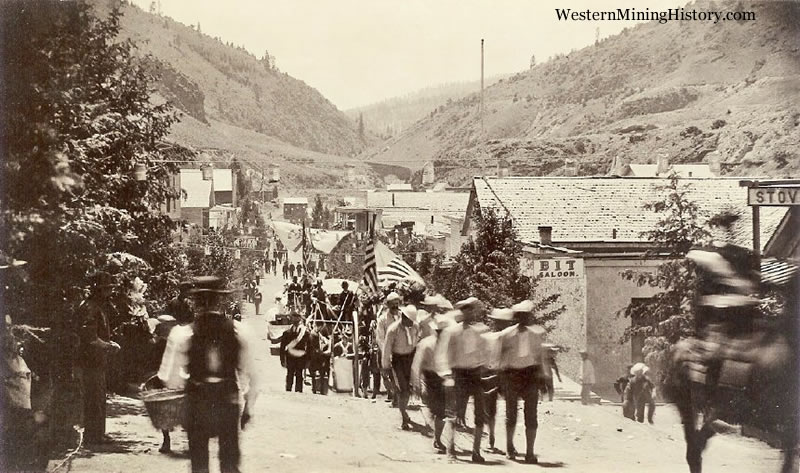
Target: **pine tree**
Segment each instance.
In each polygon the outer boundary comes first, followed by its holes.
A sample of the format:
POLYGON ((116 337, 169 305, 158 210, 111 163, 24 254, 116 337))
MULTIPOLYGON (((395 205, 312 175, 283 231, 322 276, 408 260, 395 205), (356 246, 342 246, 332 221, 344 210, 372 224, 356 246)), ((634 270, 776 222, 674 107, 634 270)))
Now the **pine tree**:
MULTIPOLYGON (((154 80, 150 59, 134 54, 132 41, 119 39, 121 13, 115 8, 107 18, 99 19, 85 2, 42 1, 33 9, 24 2, 0 2, 0 44, 14 44, 0 55, 4 86, 0 110, 0 133, 6 146, 0 170, 0 257, 28 260, 26 281, 3 281, 10 286, 2 302, 6 313, 13 314, 15 322, 48 328, 45 340, 28 359, 39 361, 33 369, 54 388, 53 402, 47 413, 56 429, 75 425, 68 417, 81 410, 70 398, 75 383, 69 374, 76 359, 75 333, 88 283, 86 275, 99 269, 111 271, 118 284, 111 301, 117 308, 109 313, 111 329, 145 325, 138 312, 131 313, 128 289, 136 276, 148 283, 147 303, 153 313, 173 296, 178 281, 185 275, 178 250, 172 244, 173 220, 157 211, 160 204, 181 194, 170 185, 171 175, 177 171, 174 153, 183 153, 180 147, 163 143, 177 115, 171 105, 151 102, 154 80), (137 164, 147 169, 146 181, 137 181, 132 174, 137 164), (124 261, 145 261, 150 268, 132 267, 124 261), (112 256, 124 252, 137 258, 112 256)), ((179 158, 191 159, 191 151, 179 158)))
POLYGON ((363 117, 363 113, 359 113, 358 124, 358 130, 359 138, 363 141, 365 138, 365 134, 363 117))
POLYGON ((472 296, 477 297, 491 307, 508 307, 523 300, 532 299, 535 303, 536 322, 551 330, 556 319, 566 308, 562 305, 556 305, 560 296, 556 294, 540 297, 534 292, 538 281, 523 274, 519 263, 522 252, 522 246, 518 239, 510 216, 500 216, 492 209, 481 209, 476 212, 474 223, 477 227, 476 235, 463 245, 452 266, 446 267, 439 265, 433 270, 430 280, 436 289, 451 300, 460 300, 472 296))
POLYGON ((626 342, 634 336, 644 337, 643 355, 646 363, 657 370, 662 364, 669 349, 679 339, 694 335, 694 316, 691 308, 696 280, 693 264, 684 257, 692 247, 706 242, 711 233, 700 223, 698 205, 687 198, 687 186, 680 184, 677 175, 673 173, 668 184, 659 189, 665 198, 644 205, 646 209, 663 215, 653 230, 644 233, 658 248, 650 253, 650 257, 666 255, 668 259, 659 265, 655 273, 627 271, 622 274, 623 278, 634 281, 638 285, 656 287, 663 290, 646 301, 633 301, 621 312, 631 319, 631 327, 626 330, 621 341, 626 342))
POLYGON ((322 200, 320 195, 316 195, 315 200, 314 207, 312 211, 312 227, 317 228, 324 228, 326 220, 325 219, 325 212, 322 200))

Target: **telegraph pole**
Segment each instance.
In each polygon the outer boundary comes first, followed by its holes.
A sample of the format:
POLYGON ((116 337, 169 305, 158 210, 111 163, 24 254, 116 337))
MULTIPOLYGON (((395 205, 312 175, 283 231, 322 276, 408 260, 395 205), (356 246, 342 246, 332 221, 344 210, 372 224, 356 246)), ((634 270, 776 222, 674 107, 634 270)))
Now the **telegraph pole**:
POLYGON ((481 135, 483 135, 484 129, 484 39, 481 39, 481 84, 480 107, 480 115, 481 131, 481 135))

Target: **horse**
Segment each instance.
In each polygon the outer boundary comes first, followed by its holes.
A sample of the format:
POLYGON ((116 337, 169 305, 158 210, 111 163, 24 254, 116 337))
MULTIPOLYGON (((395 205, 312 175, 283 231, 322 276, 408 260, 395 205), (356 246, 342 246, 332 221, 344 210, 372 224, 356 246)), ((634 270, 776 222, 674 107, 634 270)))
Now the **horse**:
POLYGON ((800 353, 798 339, 798 327, 797 280, 796 275, 788 287, 783 313, 777 316, 765 316, 760 314, 756 299, 734 294, 720 294, 718 285, 705 303, 696 305, 697 336, 680 341, 673 348, 669 358, 664 393, 677 407, 683 426, 686 448, 686 458, 690 473, 702 473, 702 455, 709 439, 720 430, 721 422, 752 426, 775 434, 783 451, 781 473, 796 472, 795 459, 798 441, 798 410, 800 406, 798 375, 800 353))

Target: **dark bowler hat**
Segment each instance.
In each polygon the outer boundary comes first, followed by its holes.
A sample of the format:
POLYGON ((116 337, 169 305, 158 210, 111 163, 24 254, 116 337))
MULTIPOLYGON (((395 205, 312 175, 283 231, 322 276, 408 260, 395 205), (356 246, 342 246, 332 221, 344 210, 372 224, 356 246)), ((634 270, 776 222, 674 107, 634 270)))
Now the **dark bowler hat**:
POLYGON ((226 288, 224 280, 222 278, 215 276, 199 276, 190 279, 192 286, 187 292, 191 294, 209 293, 220 294, 230 294, 236 291, 226 288))
POLYGON ((88 278, 93 287, 98 288, 105 288, 114 286, 115 282, 113 276, 107 272, 103 271, 96 271, 88 275, 88 278))
POLYGON ((194 287, 194 283, 190 280, 186 280, 179 283, 179 291, 184 292, 194 287))

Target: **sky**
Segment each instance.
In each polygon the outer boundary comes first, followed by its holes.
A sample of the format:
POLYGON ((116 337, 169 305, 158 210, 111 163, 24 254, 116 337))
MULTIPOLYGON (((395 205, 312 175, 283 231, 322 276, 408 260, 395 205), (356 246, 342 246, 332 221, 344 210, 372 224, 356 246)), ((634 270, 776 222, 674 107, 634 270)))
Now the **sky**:
MULTIPOLYGON (((480 79, 480 40, 485 39, 485 77, 527 70, 532 54, 541 63, 557 53, 568 53, 594 43, 598 27, 600 38, 607 37, 637 23, 633 21, 558 21, 554 8, 609 10, 624 8, 659 10, 684 6, 687 0, 564 0, 556 2, 545 0, 160 0, 161 13, 187 25, 200 24, 203 33, 242 46, 260 58, 266 50, 275 57, 278 69, 311 85, 342 110, 373 103, 439 84, 480 79)), ((133 0, 147 11, 152 0, 133 0)))

